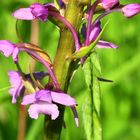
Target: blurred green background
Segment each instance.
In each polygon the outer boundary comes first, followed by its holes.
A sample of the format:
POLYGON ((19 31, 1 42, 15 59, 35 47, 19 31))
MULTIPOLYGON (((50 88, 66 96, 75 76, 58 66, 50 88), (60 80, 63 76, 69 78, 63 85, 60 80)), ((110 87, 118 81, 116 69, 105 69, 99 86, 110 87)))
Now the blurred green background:
MULTIPOLYGON (((130 19, 127 19, 122 16, 122 14, 117 13, 107 16, 103 21, 104 22, 110 19, 109 25, 106 29, 103 38, 105 40, 112 41, 120 47, 116 50, 108 49, 98 49, 102 70, 102 74, 104 78, 110 79, 114 81, 113 83, 101 83, 102 99, 102 105, 101 112, 102 116, 103 132, 103 136, 104 140, 140 140, 140 72, 139 70, 140 66, 140 14, 130 19)), ((82 118, 82 104, 84 101, 84 92, 86 91, 86 87, 84 83, 83 73, 79 67, 72 81, 69 89, 69 93, 76 98, 78 103, 78 107, 77 107, 80 119, 80 127, 76 129, 74 122, 71 110, 67 107, 65 115, 66 129, 63 128, 61 140, 85 140, 86 138, 83 127, 82 118)), ((11 98, 6 90, 0 93, 0 140, 16 140, 18 132, 19 104, 15 105, 11 103, 11 98)), ((18 40, 15 29, 15 20, 11 14, 14 10, 20 7, 25 7, 35 1, 33 0, 0 0, 0 39, 4 39, 9 40, 16 43, 18 40)), ((45 23, 39 23, 40 32, 39 33, 39 43, 42 48, 49 53, 53 60, 55 54, 59 36, 59 31, 54 25, 49 22, 45 23)), ((9 85, 8 75, 7 74, 8 70, 17 70, 11 58, 6 58, 0 53, 0 89, 9 85)), ((28 117, 27 119, 26 140, 41 140, 40 132, 43 131, 40 129, 42 124, 42 116, 37 120, 33 120, 28 117)), ((31 26, 30 22, 25 21, 20 23, 20 30, 25 41, 29 41, 31 32, 30 31, 31 26)), ((28 55, 20 54, 20 60, 22 57, 22 67, 25 72, 29 71, 28 70, 27 66, 29 58, 28 55)), ((129 3, 140 2, 139 0, 122 0, 121 3, 129 3)), ((36 68, 38 70, 43 69, 43 66, 37 63, 36 68)), ((42 3, 48 0, 41 0, 42 3)))

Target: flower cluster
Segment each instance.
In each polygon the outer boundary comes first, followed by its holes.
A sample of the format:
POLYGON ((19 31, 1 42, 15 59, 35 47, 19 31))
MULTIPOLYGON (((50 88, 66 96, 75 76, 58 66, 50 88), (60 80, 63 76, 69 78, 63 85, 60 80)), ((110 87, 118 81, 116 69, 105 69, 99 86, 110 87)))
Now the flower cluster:
MULTIPOLYGON (((59 115, 59 111, 58 104, 71 107, 73 111, 75 118, 77 126, 78 124, 78 118, 77 113, 75 107, 77 104, 74 98, 73 98, 66 93, 62 91, 53 70, 53 65, 49 56, 49 55, 36 45, 29 43, 18 43, 16 44, 6 40, 0 40, 0 50, 3 54, 3 55, 7 57, 12 56, 15 64, 17 65, 18 71, 9 71, 8 75, 9 75, 11 86, 9 92, 12 97, 12 103, 16 103, 18 96, 22 98, 21 105, 29 105, 29 114, 31 118, 37 119, 39 114, 46 114, 50 116, 52 120, 56 119, 59 115), (20 68, 19 63, 18 54, 22 51, 27 53, 38 61, 42 63, 48 71, 48 73, 44 72, 36 72, 32 74, 24 74, 20 68), (43 77, 48 76, 52 79, 52 88, 49 88, 49 86, 43 86, 40 81, 43 77)), ((104 29, 101 26, 101 19, 107 15, 114 12, 120 12, 126 17, 132 17, 140 12, 140 4, 135 4, 121 5, 118 0, 96 0, 93 4, 89 4, 85 13, 84 24, 82 24, 82 28, 80 32, 84 39, 80 41, 78 34, 74 28, 61 14, 59 9, 57 9, 53 3, 42 4, 38 3, 33 4, 27 8, 23 8, 16 10, 13 14, 14 17, 19 20, 31 20, 38 19, 42 22, 46 22, 49 18, 53 18, 57 19, 55 23, 58 27, 57 20, 58 20, 71 31, 75 42, 75 51, 71 58, 85 60, 88 56, 93 50, 96 45, 99 48, 117 48, 117 46, 113 43, 101 40, 101 36, 104 29), (102 7, 100 13, 97 9, 99 5, 102 7), (93 15, 99 15, 93 20, 93 15)), ((68 2, 65 0, 58 0, 58 4, 59 4, 61 8, 66 9, 68 2)))

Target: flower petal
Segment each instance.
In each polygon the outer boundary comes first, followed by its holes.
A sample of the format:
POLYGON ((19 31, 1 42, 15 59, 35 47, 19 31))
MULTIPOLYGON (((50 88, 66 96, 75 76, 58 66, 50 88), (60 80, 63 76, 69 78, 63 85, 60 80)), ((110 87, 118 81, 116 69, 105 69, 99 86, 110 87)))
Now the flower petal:
POLYGON ((10 84, 11 82, 12 87, 9 91, 9 92, 12 97, 12 103, 16 103, 16 98, 21 95, 23 91, 23 87, 24 87, 22 83, 22 80, 18 72, 14 71, 9 71, 8 73, 10 80, 10 84))
POLYGON ((47 7, 46 9, 44 5, 37 3, 35 3, 30 6, 30 7, 32 10, 31 11, 33 15, 37 18, 38 18, 43 21, 46 21, 48 17, 48 11, 47 7))
POLYGON ((35 94, 37 93, 35 93, 33 94, 25 95, 23 98, 21 105, 22 103, 22 105, 26 105, 31 104, 36 102, 35 94))
POLYGON ((99 48, 111 48, 115 49, 119 47, 114 44, 110 42, 99 40, 99 41, 96 46, 99 48))
POLYGON ((35 97, 37 101, 42 101, 50 103, 52 103, 52 101, 51 92, 48 90, 41 90, 37 92, 36 93, 35 97))
POLYGON ((17 62, 18 61, 18 57, 19 49, 16 47, 14 50, 12 55, 14 62, 17 62))
POLYGON ((44 77, 49 75, 49 73, 47 72, 34 72, 33 74, 35 79, 40 80, 44 78, 44 77))
POLYGON ((96 23, 94 27, 91 27, 91 33, 90 31, 89 41, 91 42, 95 41, 101 31, 100 22, 99 22, 97 23, 96 23))
POLYGON ((29 116, 32 118, 37 119, 39 114, 45 114, 50 115, 52 120, 54 120, 59 116, 59 112, 58 108, 55 104, 41 103, 38 103, 30 105, 28 112, 29 112, 29 116))
POLYGON ((0 40, 0 50, 6 57, 10 57, 8 56, 12 55, 13 51, 14 51, 15 45, 12 43, 6 40, 0 40))
POLYGON ((32 14, 31 9, 32 8, 23 8, 16 10, 13 14, 13 15, 16 19, 25 20, 31 20, 35 19, 35 16, 32 14))
POLYGON ((77 104, 75 100, 75 99, 68 95, 64 93, 53 92, 51 91, 52 100, 57 103, 67 106, 73 106, 77 104))

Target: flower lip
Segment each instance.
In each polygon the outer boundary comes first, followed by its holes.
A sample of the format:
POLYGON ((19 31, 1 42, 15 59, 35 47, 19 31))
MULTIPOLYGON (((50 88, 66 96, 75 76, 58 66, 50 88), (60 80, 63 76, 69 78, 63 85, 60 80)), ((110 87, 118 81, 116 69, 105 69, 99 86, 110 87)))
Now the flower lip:
POLYGON ((57 105, 53 104, 49 104, 40 102, 41 103, 36 104, 36 103, 31 105, 29 108, 28 113, 29 111, 29 116, 32 118, 37 119, 39 114, 42 113, 40 114, 45 114, 50 115, 52 120, 55 120, 59 115, 59 111, 57 105))

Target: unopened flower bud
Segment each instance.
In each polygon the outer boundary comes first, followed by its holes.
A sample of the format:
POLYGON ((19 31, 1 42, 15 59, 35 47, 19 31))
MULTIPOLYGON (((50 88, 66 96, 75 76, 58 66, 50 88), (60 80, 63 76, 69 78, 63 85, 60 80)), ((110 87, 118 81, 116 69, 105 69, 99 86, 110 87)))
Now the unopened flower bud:
POLYGON ((116 5, 116 4, 120 2, 117 0, 101 0, 101 4, 104 9, 110 9, 116 5))
POLYGON ((140 4, 129 4, 127 5, 126 5, 122 8, 123 14, 127 17, 131 17, 139 13, 140 11, 140 4))

